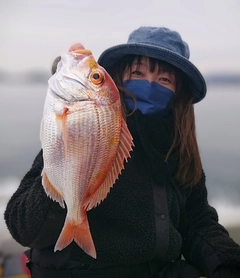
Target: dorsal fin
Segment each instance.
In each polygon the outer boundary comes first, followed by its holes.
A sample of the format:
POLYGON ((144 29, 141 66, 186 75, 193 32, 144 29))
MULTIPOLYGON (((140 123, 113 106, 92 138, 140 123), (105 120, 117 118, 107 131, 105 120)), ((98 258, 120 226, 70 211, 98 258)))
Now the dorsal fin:
POLYGON ((133 145, 134 147, 133 140, 133 139, 124 120, 122 120, 122 126, 119 144, 115 159, 109 172, 107 176, 102 184, 96 191, 96 192, 87 198, 84 203, 83 206, 84 209, 89 210, 97 206, 100 202, 104 200, 123 169, 124 169, 124 160, 128 161, 127 160, 130 156, 130 150, 131 152, 133 145))

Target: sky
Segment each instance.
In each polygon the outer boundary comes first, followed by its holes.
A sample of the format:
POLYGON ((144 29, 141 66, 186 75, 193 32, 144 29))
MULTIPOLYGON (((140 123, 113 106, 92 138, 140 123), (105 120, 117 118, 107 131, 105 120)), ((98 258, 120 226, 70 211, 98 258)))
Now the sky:
POLYGON ((240 72, 240 0, 203 0, 199 1, 191 0, 123 0, 119 1, 107 0, 20 0, 0 0, 0 69, 16 72, 37 69, 49 70, 55 57, 67 51, 72 44, 79 42, 92 51, 96 59, 108 47, 126 42, 129 34, 140 26, 163 26, 179 32, 184 40, 189 44, 191 54, 190 59, 202 72, 221 71, 229 71, 240 72))

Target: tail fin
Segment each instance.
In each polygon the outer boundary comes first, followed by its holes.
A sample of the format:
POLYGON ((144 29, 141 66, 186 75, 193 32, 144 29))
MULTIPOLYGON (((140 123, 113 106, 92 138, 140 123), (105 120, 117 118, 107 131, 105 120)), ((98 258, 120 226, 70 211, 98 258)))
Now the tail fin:
POLYGON ((81 223, 77 224, 74 223, 70 221, 68 217, 67 217, 63 228, 55 246, 54 251, 55 253, 58 249, 60 251, 66 247, 73 241, 75 241, 83 251, 89 255, 94 258, 96 258, 96 252, 92 237, 90 231, 88 222, 87 217, 84 217, 84 219, 81 223))

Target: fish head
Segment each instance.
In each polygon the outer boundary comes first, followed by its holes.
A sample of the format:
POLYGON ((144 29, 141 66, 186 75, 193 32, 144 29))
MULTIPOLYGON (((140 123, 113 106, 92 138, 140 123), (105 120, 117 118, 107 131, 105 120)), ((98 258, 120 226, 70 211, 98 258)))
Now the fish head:
POLYGON ((119 92, 114 82, 106 70, 97 63, 90 50, 81 48, 79 49, 75 49, 62 55, 59 64, 58 62, 56 73, 49 79, 48 83, 51 90, 56 96, 68 102, 85 101, 90 101, 100 105, 108 105, 120 100, 119 92))

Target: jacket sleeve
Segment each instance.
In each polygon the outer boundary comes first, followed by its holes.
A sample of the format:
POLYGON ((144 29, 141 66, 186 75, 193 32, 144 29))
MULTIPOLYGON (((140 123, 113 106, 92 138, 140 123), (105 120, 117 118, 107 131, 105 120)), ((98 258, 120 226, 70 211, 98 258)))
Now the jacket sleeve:
POLYGON ((35 159, 31 169, 23 178, 17 190, 10 199, 7 205, 4 216, 5 218, 6 224, 13 238, 19 243, 24 246, 28 246, 34 248, 44 248, 49 246, 55 244, 64 222, 66 211, 60 207, 58 203, 52 201, 46 194, 42 185, 41 174, 43 167, 42 149, 35 159))
POLYGON ((203 174, 199 183, 193 187, 186 203, 187 231, 183 246, 183 254, 186 259, 203 271, 209 278, 218 266, 240 266, 240 246, 231 239, 226 229, 218 223, 218 216, 216 210, 208 204, 207 197, 207 190, 205 184, 205 175, 203 174))

